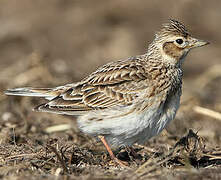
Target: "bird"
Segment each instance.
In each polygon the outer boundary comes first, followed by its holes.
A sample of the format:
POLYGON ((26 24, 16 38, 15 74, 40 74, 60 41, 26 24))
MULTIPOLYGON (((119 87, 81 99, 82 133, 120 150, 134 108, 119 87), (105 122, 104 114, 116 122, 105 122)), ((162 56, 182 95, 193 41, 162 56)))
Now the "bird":
POLYGON ((111 158, 120 165, 125 165, 125 163, 118 159, 113 153, 112 148, 117 148, 123 146, 131 147, 134 143, 143 144, 152 137, 158 135, 175 116, 180 104, 180 100, 182 92, 183 63, 188 52, 194 48, 210 44, 206 41, 194 38, 182 23, 174 19, 169 19, 168 22, 164 23, 155 34, 155 38, 149 45, 145 54, 135 56, 120 60, 110 62, 100 67, 92 73, 81 80, 81 81, 53 88, 35 88, 29 87, 9 89, 5 91, 5 95, 30 96, 44 98, 49 101, 34 108, 34 111, 54 113, 73 116, 77 117, 77 123, 78 127, 82 132, 101 140, 108 152, 111 158))

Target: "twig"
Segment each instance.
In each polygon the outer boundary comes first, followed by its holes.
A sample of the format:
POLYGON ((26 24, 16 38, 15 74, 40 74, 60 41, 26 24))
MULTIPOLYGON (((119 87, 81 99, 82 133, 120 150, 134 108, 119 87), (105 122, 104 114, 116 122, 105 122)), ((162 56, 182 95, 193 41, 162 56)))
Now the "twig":
POLYGON ((146 163, 145 163, 139 168, 134 172, 137 174, 139 174, 139 177, 143 176, 155 170, 162 164, 168 161, 171 157, 172 156, 170 156, 166 157, 167 158, 161 160, 159 157, 157 160, 152 161, 153 165, 148 168, 145 167, 151 163, 152 162, 148 160, 146 163))
POLYGON ((24 158, 26 156, 35 156, 36 154, 37 153, 32 153, 30 154, 21 154, 10 156, 6 158, 5 159, 5 160, 9 160, 19 158, 24 158))
POLYGON ((194 111, 200 114, 206 115, 213 118, 220 120, 221 120, 221 113, 215 111, 205 108, 198 106, 194 106, 193 109, 194 111))
POLYGON ((162 164, 168 161, 175 152, 175 146, 173 149, 169 151, 169 153, 165 156, 160 157, 152 161, 151 161, 152 159, 151 158, 135 171, 136 174, 139 174, 139 178, 140 177, 152 171, 153 171, 162 164), (152 162, 152 166, 151 166, 148 168, 145 167, 151 164, 152 162))
POLYGON ((63 131, 71 129, 71 125, 69 124, 59 124, 61 125, 57 125, 49 127, 45 129, 45 132, 50 133, 61 131, 63 131))
POLYGON ((53 151, 57 157, 63 168, 64 172, 68 173, 68 170, 64 161, 61 157, 59 153, 57 152, 56 148, 52 147, 54 146, 48 145, 47 146, 50 150, 51 148, 52 153, 53 151))

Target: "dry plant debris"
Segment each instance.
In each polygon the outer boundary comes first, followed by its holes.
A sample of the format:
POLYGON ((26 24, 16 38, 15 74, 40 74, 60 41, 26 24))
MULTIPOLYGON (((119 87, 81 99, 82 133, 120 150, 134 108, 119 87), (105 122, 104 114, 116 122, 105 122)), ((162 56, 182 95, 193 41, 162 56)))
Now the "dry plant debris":
POLYGON ((33 172, 42 174, 42 176, 46 175, 50 177, 56 176, 69 177, 76 177, 82 174, 86 174, 92 171, 98 171, 99 173, 95 175, 100 178, 104 175, 108 178, 114 177, 117 173, 119 179, 122 174, 127 174, 135 178, 156 178, 163 175, 162 173, 168 174, 169 170, 172 170, 173 174, 186 173, 195 173, 202 168, 207 168, 216 167, 221 165, 221 148, 207 148, 203 139, 191 130, 189 130, 188 134, 180 139, 167 151, 152 149, 152 153, 148 152, 145 146, 135 145, 133 150, 138 154, 135 156, 126 149, 122 149, 118 154, 118 158, 125 160, 130 164, 129 168, 122 168, 113 163, 108 155, 102 151, 93 150, 87 147, 82 147, 67 140, 54 138, 49 138, 45 144, 43 144, 36 139, 36 141, 32 141, 25 138, 21 143, 12 140, 10 145, 8 144, 0 144, 0 172, 1 176, 7 176, 18 173, 21 174, 26 172, 31 173, 33 172), (98 175, 103 171, 103 174, 98 175))

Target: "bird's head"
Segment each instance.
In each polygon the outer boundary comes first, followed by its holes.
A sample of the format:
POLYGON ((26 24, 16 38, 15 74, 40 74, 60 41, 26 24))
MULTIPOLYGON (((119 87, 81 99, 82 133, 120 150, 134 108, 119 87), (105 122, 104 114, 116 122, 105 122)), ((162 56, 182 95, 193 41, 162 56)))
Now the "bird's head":
POLYGON ((207 41, 197 39, 191 36, 191 35, 187 30, 184 25, 176 20, 169 19, 169 23, 163 24, 161 30, 157 32, 155 38, 154 43, 158 50, 160 50, 160 54, 162 55, 162 59, 167 62, 173 64, 182 64, 182 62, 184 58, 191 49, 209 44, 207 41))

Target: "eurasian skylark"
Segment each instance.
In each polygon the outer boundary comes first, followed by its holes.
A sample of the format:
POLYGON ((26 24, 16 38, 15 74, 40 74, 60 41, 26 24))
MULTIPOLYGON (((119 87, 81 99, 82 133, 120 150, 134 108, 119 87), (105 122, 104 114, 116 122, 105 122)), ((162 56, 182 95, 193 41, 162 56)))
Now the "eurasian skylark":
POLYGON ((99 68, 94 72, 79 82, 53 88, 20 88, 10 89, 5 92, 7 95, 30 96, 42 97, 50 101, 37 107, 36 106, 35 111, 56 113, 77 116, 78 125, 81 131, 92 136, 95 136, 101 139, 108 151, 111 157, 120 163, 113 154, 109 146, 114 147, 118 147, 122 145, 131 146, 135 143, 144 143, 150 138, 160 133, 170 121, 174 118, 180 103, 180 98, 182 91, 182 65, 185 58, 189 51, 194 48, 206 45, 208 42, 196 39, 192 37, 183 24, 175 20, 170 20, 168 24, 163 24, 161 30, 156 33, 155 38, 148 48, 145 54, 109 63, 99 68))

